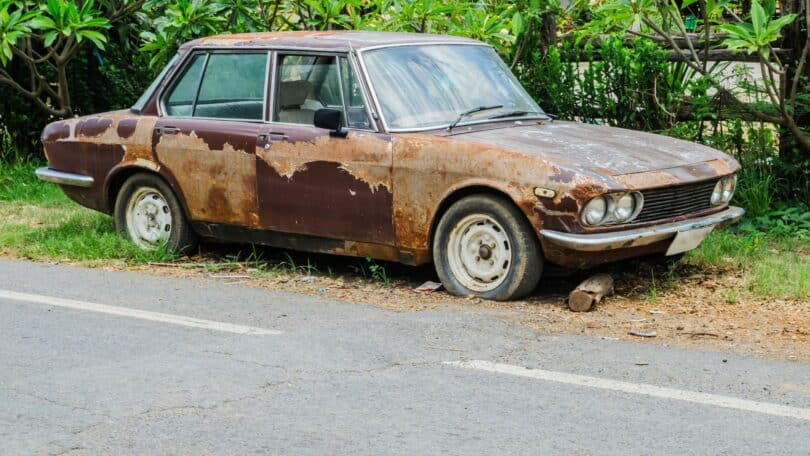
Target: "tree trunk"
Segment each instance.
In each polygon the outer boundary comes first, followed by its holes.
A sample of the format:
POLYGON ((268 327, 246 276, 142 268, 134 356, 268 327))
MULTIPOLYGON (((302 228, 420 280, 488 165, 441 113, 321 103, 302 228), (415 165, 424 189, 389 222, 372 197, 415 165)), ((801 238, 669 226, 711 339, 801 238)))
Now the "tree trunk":
MULTIPOLYGON (((782 32, 783 36, 781 48, 790 49, 791 53, 784 62, 786 69, 783 82, 786 86, 786 97, 791 100, 792 94, 791 84, 796 74, 797 66, 806 42, 809 39, 807 29, 810 24, 805 24, 802 3, 808 4, 807 0, 780 0, 782 14, 796 13, 801 15, 793 23, 785 27, 782 32)), ((794 133, 787 128, 783 127, 779 129, 780 157, 785 163, 795 163, 800 157, 796 154, 797 144, 794 133)), ((803 126, 810 125, 810 115, 806 113, 796 113, 796 121, 798 125, 803 126)), ((810 65, 805 65, 802 72, 804 76, 810 78, 810 65)))

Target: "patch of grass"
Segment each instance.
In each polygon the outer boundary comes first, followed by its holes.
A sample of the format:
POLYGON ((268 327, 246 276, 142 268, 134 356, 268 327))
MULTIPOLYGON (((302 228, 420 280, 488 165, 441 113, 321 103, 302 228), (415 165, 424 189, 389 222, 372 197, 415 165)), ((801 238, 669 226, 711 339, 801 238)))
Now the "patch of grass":
POLYGON ((34 174, 36 167, 32 164, 23 163, 11 164, 0 163, 0 202, 24 202, 28 204, 50 207, 64 205, 70 202, 68 198, 61 191, 58 186, 41 182, 34 174))
MULTIPOLYGON (((734 232, 730 230, 721 230, 711 234, 698 248, 687 255, 686 260, 691 264, 706 267, 737 270, 741 271, 746 289, 754 294, 767 297, 801 299, 810 298, 810 238, 779 236, 762 232, 734 232)), ((737 301, 738 293, 734 290, 732 295, 727 295, 727 302, 737 301)))
POLYGON ((56 185, 40 182, 33 174, 35 166, 30 164, 0 165, 0 251, 12 252, 17 255, 33 259, 63 259, 85 261, 111 259, 122 260, 133 263, 142 263, 152 261, 170 261, 175 256, 161 249, 151 252, 144 252, 130 242, 123 239, 117 234, 111 217, 82 207, 68 199, 56 185))

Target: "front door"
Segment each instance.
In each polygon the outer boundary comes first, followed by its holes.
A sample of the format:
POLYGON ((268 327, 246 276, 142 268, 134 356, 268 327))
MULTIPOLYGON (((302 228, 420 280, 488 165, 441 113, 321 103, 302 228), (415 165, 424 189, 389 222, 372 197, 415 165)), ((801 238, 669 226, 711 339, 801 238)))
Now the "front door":
POLYGON ((172 84, 163 102, 163 113, 155 127, 154 136, 155 152, 161 167, 171 175, 183 196, 188 214, 193 221, 252 227, 259 227, 258 202, 256 194, 256 162, 257 140, 265 129, 263 121, 265 107, 267 52, 220 52, 199 52, 190 56, 183 70, 172 84))
POLYGON ((260 136, 256 167, 260 225, 270 230, 361 242, 394 245, 392 182, 392 148, 390 136, 376 132, 367 111, 361 87, 346 56, 316 54, 278 53, 276 58, 271 122, 266 125, 266 131, 260 136), (330 136, 329 131, 314 127, 313 120, 315 111, 328 107, 342 110, 349 134, 343 138, 330 136))

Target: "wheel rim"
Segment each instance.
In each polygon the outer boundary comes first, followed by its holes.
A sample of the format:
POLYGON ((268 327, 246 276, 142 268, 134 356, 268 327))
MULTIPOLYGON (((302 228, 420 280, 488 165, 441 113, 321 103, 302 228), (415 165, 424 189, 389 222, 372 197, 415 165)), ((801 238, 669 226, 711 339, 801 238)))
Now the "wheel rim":
POLYGON ((136 190, 131 196, 128 202, 126 213, 127 228, 130 238, 135 244, 144 249, 154 249, 166 243, 170 237, 172 226, 172 215, 170 207, 164 196, 157 189, 144 187, 136 190))
POLYGON ((451 271, 460 284, 470 290, 477 292, 487 292, 495 289, 505 281, 512 266, 512 249, 506 232, 501 225, 491 217, 481 214, 474 214, 464 218, 453 228, 448 241, 448 260, 451 271))

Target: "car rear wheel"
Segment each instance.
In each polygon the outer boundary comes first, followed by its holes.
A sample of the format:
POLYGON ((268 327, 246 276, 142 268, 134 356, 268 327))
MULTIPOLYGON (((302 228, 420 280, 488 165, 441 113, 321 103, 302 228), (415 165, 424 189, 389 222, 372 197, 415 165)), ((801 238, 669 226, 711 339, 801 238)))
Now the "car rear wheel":
POLYGON ((172 252, 186 252, 193 249, 196 244, 196 237, 190 227, 177 198, 166 183, 157 176, 143 173, 132 176, 124 183, 116 198, 115 211, 115 220, 118 233, 123 237, 130 240, 143 250, 154 250, 162 246, 172 252))
POLYGON ((533 230, 524 216, 510 201, 500 197, 489 195, 474 195, 462 199, 452 205, 442 217, 437 227, 433 245, 433 256, 437 272, 445 288, 452 294, 466 296, 471 295, 494 300, 509 300, 522 298, 533 291, 542 275, 543 263, 540 247, 533 230))

